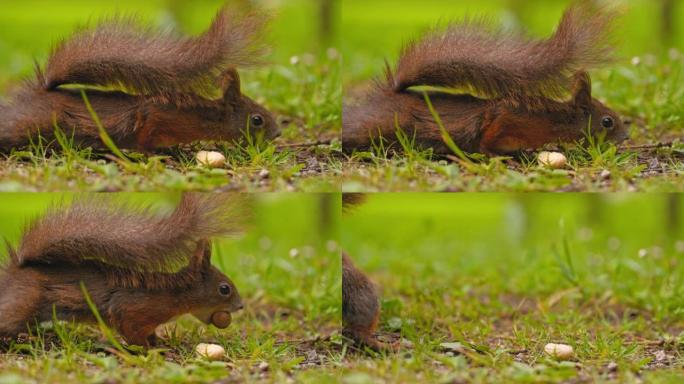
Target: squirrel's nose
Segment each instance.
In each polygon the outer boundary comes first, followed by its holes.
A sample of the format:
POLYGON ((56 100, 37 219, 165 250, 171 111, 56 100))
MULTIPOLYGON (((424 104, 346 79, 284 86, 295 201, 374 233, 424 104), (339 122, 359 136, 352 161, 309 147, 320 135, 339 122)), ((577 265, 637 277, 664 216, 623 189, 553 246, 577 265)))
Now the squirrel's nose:
POLYGON ((282 131, 279 125, 275 123, 273 128, 269 133, 269 135, 268 139, 275 139, 279 137, 281 135, 282 131))

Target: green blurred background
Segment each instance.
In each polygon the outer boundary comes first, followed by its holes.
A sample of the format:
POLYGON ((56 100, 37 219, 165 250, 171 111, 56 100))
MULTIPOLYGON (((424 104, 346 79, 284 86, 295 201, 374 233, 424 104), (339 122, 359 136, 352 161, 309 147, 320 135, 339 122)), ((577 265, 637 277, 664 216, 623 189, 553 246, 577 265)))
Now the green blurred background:
MULTIPOLYGON (((118 13, 139 15, 142 20, 156 26, 172 27, 186 33, 199 33, 208 27, 211 19, 224 2, 220 0, 109 0, 105 1, 79 0, 54 1, 50 0, 2 0, 0 6, 0 90, 6 87, 9 80, 31 73, 34 58, 42 63, 47 56, 50 46, 59 39, 68 36, 75 27, 102 17, 118 13)), ((294 55, 325 53, 328 47, 338 46, 338 27, 340 4, 339 0, 230 0, 226 3, 251 2, 268 11, 273 17, 267 41, 271 47, 270 62, 285 63, 294 55)))
MULTIPOLYGON (((455 1, 437 0, 345 0, 342 12, 342 49, 345 59, 345 81, 365 79, 377 75, 383 67, 383 59, 394 60, 402 43, 419 35, 421 31, 442 23, 461 19, 465 16, 486 16, 496 23, 511 28, 527 31, 536 36, 548 36, 553 30, 570 0, 459 0, 455 1)), ((649 53, 656 55, 667 54, 670 48, 684 49, 684 2, 677 0, 610 0, 623 14, 616 22, 615 36, 621 61, 628 62, 634 56, 649 53)))
MULTIPOLYGON (((341 296, 341 282, 338 243, 339 215, 331 212, 339 212, 340 204, 339 195, 331 194, 255 194, 253 224, 243 236, 236 239, 217 239, 212 261, 226 273, 235 283, 246 302, 249 311, 258 311, 266 307, 280 308, 298 314, 289 318, 284 318, 282 323, 271 324, 274 332, 285 327, 305 328, 307 333, 316 334, 339 323, 341 296), (302 319, 306 319, 303 324, 288 324, 302 319)), ((37 216, 52 204, 73 199, 75 195, 34 193, 20 194, 3 193, 0 197, 0 239, 7 239, 13 244, 17 243, 23 227, 30 219, 37 216)), ((172 209, 181 195, 175 194, 116 193, 109 197, 126 201, 133 201, 163 209, 172 209)), ((5 259, 7 254, 4 248, 0 254, 0 260, 5 259)), ((251 319, 262 329, 264 325, 258 320, 251 319)))
MULTIPOLYGON (((684 196, 661 194, 370 194, 367 201, 342 218, 342 247, 384 288, 386 300, 400 296, 407 310, 427 303, 433 297, 465 295, 471 299, 479 294, 542 297, 568 289, 578 288, 584 298, 599 297, 649 311, 658 319, 680 320, 684 318, 684 196)), ((399 315, 390 308, 391 315, 399 315)))

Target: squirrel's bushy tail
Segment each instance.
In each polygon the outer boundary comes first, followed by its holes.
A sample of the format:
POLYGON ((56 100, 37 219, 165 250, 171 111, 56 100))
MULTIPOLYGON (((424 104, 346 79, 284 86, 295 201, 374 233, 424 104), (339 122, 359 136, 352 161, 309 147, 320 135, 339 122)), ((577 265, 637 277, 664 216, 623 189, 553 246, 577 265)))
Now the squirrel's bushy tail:
POLYGON ((343 212, 347 212, 351 211, 364 203, 367 199, 367 195, 363 193, 344 193, 342 196, 342 206, 343 212))
POLYGON ((253 64, 261 60, 260 30, 264 27, 266 17, 255 10, 245 14, 225 7, 218 13, 209 29, 202 35, 195 37, 179 37, 171 32, 141 27, 134 18, 116 17, 108 20, 93 28, 82 29, 56 46, 49 58, 45 72, 45 88, 52 90, 64 84, 82 84, 123 88, 127 92, 161 98, 172 101, 184 94, 208 95, 215 91, 218 77, 227 69, 253 64))
POLYGON ((423 39, 407 44, 402 51, 395 71, 387 70, 388 86, 398 93, 412 86, 426 85, 450 87, 468 90, 481 97, 508 99, 517 103, 529 97, 562 97, 570 89, 573 73, 611 61, 612 46, 608 37, 614 12, 591 5, 588 1, 577 1, 566 11, 554 34, 548 39, 534 40, 521 35, 493 28, 483 21, 472 20, 448 26, 446 30, 431 32, 423 39))
POLYGON ((132 285, 136 285, 136 276, 147 274, 173 274, 189 266, 196 265, 197 247, 201 240, 221 235, 230 235, 242 230, 247 216, 246 200, 238 194, 186 193, 173 211, 166 215, 155 214, 148 208, 124 203, 113 197, 98 195, 76 198, 70 205, 53 207, 44 215, 27 225, 13 261, 15 265, 49 264, 66 266, 88 264, 122 272, 120 277, 129 272, 128 281, 132 285))

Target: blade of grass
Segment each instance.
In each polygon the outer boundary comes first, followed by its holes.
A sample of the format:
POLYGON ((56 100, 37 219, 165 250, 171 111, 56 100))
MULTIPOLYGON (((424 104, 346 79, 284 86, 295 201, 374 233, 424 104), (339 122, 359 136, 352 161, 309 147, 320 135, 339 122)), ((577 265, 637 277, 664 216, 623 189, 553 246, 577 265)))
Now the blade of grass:
POLYGON ((429 96, 427 92, 424 91, 423 93, 425 101, 428 107, 430 112, 435 120, 439 128, 442 139, 449 149, 457 155, 460 160, 469 165, 472 165, 473 163, 469 157, 459 148, 450 136, 443 124, 441 118, 434 108, 429 96))
POLYGON ((126 164, 130 164, 130 160, 124 155, 116 145, 107 132, 104 128, 98 116, 94 110, 84 90, 81 90, 81 95, 85 103, 86 107, 90 114, 93 120, 98 128, 100 138, 107 148, 118 157, 126 164))
POLYGON ((98 326, 102 333, 106 338, 116 349, 120 354, 123 359, 130 363, 135 363, 135 359, 133 357, 123 346, 116 338, 113 331, 108 327, 102 318, 98 310, 92 300, 84 284, 81 280, 80 284, 81 290, 88 306, 91 311, 96 319, 98 326))

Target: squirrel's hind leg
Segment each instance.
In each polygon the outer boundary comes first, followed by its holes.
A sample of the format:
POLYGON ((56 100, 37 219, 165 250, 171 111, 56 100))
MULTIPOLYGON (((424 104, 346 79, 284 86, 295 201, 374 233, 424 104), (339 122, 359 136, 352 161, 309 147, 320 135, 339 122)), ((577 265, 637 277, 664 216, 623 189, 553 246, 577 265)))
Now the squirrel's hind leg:
POLYGON ((521 150, 526 145, 524 137, 518 136, 525 131, 518 128, 524 129, 524 127, 517 127, 514 121, 510 121, 505 116, 497 119, 491 124, 483 128, 483 132, 480 144, 480 152, 481 152, 491 157, 513 153, 521 150))

